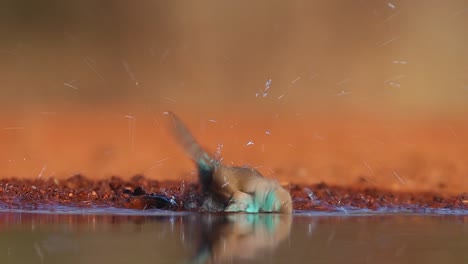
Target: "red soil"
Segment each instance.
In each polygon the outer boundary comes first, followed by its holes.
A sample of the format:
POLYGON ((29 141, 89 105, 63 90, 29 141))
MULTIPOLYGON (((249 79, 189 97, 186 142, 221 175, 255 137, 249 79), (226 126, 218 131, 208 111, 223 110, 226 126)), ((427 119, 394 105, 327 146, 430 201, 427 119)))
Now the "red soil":
MULTIPOLYGON (((140 176, 133 177, 129 180, 125 180, 115 177, 104 180, 93 181, 79 175, 77 175, 65 180, 22 180, 12 179, 0 181, 0 209, 53 209, 57 205, 87 208, 94 207, 110 207, 140 209, 155 209, 199 211, 202 201, 202 197, 198 184, 192 183, 170 182, 160 182, 140 176), (170 203, 171 198, 175 203, 170 203)), ((345 208, 359 208, 378 209, 383 207, 398 209, 438 208, 459 209, 468 209, 468 194, 452 195, 442 195, 434 193, 417 193, 384 191, 363 185, 359 188, 346 188, 327 185, 323 183, 312 185, 289 185, 295 210, 339 211, 345 208)))
MULTIPOLYGON (((230 113, 188 114, 184 110, 177 113, 185 121, 201 144, 214 152, 219 144, 223 145, 221 154, 226 164, 251 165, 268 177, 276 179, 290 190, 294 199, 294 209, 307 209, 334 210, 341 206, 371 208, 414 205, 454 208, 467 208, 468 172, 468 122, 463 118, 432 117, 428 118, 412 118, 350 113, 319 115, 321 114, 259 113, 253 115, 245 113, 230 113), (246 145, 250 140, 255 144, 246 145)), ((123 112, 102 111, 93 113, 61 113, 20 116, 0 116, 0 123, 5 124, 0 137, 0 180, 0 208, 33 208, 50 204, 81 206, 109 206, 139 208, 158 207, 161 201, 144 194, 156 193, 176 200, 177 205, 170 208, 175 210, 189 209, 197 209, 201 200, 198 190, 193 164, 166 132, 162 113, 154 111, 135 113, 131 116, 123 112), (77 174, 84 175, 90 178, 70 177, 77 174), (132 177, 138 174, 146 177, 132 177), (121 175, 122 179, 112 176, 121 175)))

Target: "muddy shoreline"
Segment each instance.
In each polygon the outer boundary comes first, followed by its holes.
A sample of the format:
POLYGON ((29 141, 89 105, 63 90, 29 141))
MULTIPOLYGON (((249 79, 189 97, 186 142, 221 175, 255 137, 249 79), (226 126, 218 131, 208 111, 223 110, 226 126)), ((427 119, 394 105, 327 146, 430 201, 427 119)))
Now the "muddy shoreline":
MULTIPOLYGON (((18 209, 29 210, 54 208, 54 206, 68 206, 80 208, 111 207, 142 210, 155 208, 176 211, 200 211, 204 199, 198 184, 181 181, 162 181, 152 180, 140 175, 135 176, 127 180, 117 177, 100 180, 92 180, 81 175, 76 175, 65 180, 49 179, 45 180, 39 179, 34 180, 20 179, 0 179, 0 209, 18 209)), ((468 193, 463 193, 451 195, 434 192, 395 192, 363 185, 349 186, 336 186, 319 183, 320 184, 304 185, 290 184, 286 186, 291 192, 294 210, 339 211, 348 208, 378 210, 383 208, 392 209, 423 210, 428 209, 468 209, 468 193)))

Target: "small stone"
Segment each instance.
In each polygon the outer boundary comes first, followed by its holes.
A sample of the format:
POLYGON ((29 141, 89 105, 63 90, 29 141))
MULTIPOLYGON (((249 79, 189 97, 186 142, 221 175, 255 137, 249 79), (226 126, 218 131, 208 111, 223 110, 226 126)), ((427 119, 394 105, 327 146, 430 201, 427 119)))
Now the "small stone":
POLYGON ((133 195, 137 195, 135 196, 141 195, 145 195, 146 193, 146 192, 143 188, 139 186, 140 187, 135 188, 135 189, 133 193, 133 195))

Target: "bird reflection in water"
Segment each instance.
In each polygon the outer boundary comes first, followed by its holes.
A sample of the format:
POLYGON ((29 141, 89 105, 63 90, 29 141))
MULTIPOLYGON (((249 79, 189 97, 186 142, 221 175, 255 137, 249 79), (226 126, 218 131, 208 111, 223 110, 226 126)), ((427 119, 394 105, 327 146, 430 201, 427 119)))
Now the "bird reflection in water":
POLYGON ((198 243, 198 248, 189 263, 215 263, 227 261, 234 259, 254 259, 258 254, 274 250, 282 241, 289 236, 291 228, 292 218, 291 214, 232 214, 228 215, 211 215, 203 218, 203 223, 199 224, 201 234, 198 243))

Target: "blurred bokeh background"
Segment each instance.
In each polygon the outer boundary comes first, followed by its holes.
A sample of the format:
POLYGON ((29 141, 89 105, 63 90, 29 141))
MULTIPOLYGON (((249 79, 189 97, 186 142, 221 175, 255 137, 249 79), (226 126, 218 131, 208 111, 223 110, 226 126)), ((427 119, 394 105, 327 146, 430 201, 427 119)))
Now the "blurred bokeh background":
POLYGON ((194 168, 166 132, 163 111, 170 110, 178 113, 205 146, 214 152, 218 147, 227 163, 248 164, 258 167, 264 174, 284 182, 327 182, 335 184, 357 184, 398 189, 403 188, 456 191, 466 191, 468 187, 467 105, 468 99, 468 2, 461 1, 343 1, 213 1, 52 1, 3 0, 0 14, 0 177, 63 178, 79 173, 94 178, 116 176, 127 177, 140 173, 152 178, 196 180, 190 171, 194 168))

